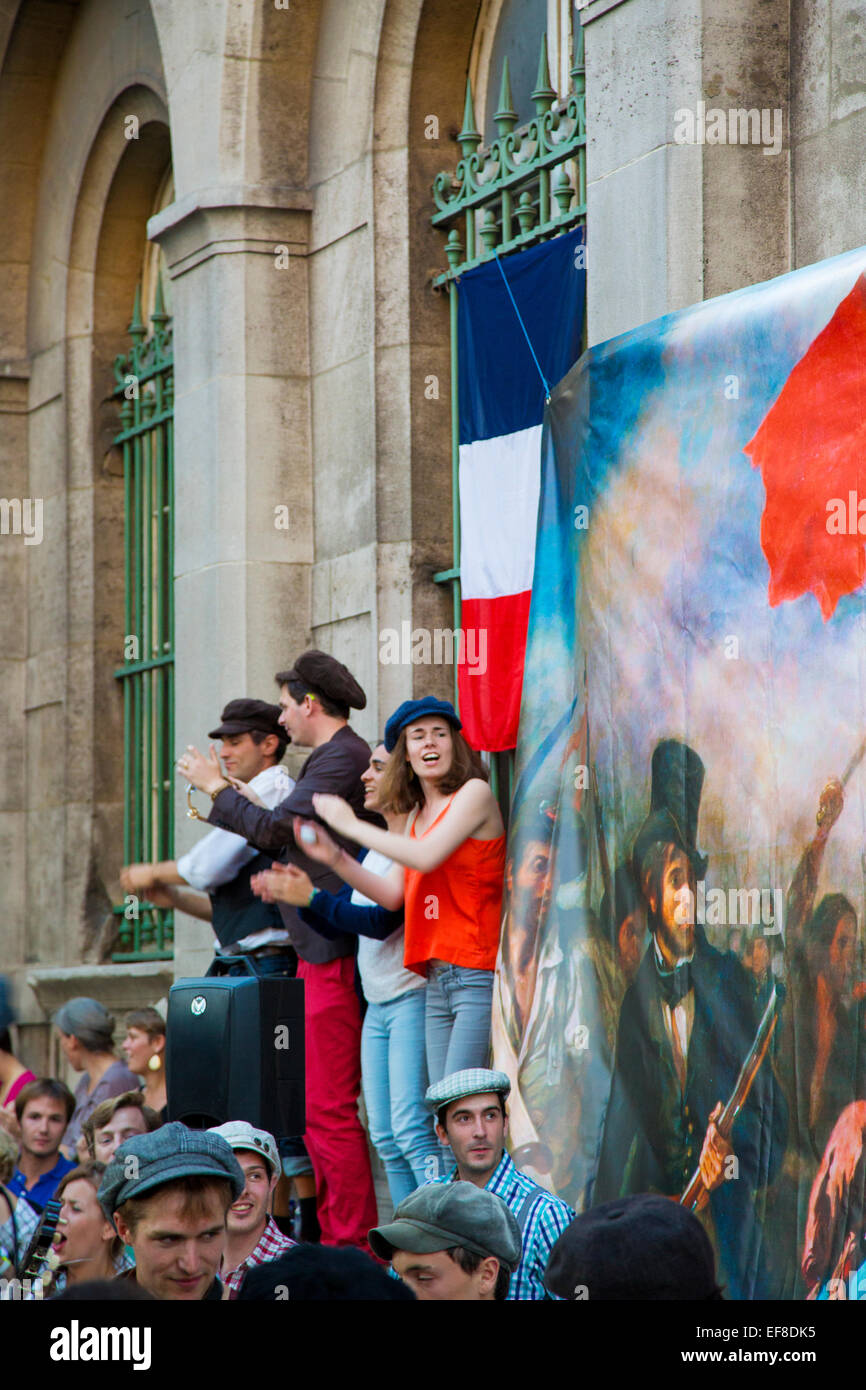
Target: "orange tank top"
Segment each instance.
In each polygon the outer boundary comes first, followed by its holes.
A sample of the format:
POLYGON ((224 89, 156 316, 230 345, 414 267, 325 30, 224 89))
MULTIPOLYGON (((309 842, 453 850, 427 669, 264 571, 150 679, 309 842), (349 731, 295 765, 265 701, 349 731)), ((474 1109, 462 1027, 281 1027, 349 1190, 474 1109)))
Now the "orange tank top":
MULTIPOLYGON (((500 934, 505 856, 505 834, 490 840, 468 838, 437 868, 427 873, 408 868, 404 870, 405 941, 404 965, 420 975, 426 975, 429 961, 439 959, 465 968, 491 970, 495 968, 500 934)), ((450 801, 428 829, 432 829, 449 810, 450 801)), ((416 839, 414 821, 408 833, 416 839)))

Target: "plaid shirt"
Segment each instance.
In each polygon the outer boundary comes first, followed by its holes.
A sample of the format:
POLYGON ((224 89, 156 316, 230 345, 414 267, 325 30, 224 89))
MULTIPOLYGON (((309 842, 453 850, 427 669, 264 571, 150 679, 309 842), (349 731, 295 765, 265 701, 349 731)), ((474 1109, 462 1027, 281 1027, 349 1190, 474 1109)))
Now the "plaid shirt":
POLYGON ((229 1291, 228 1299, 235 1300, 248 1269, 276 1259, 298 1243, 282 1234, 270 1214, 263 1233, 253 1252, 235 1269, 229 1272, 222 1270, 219 1274, 223 1284, 229 1291))
MULTIPOLYGON (((554 1298, 544 1288, 543 1277, 552 1247, 558 1238, 574 1218, 575 1213, 564 1201, 540 1187, 517 1168, 506 1150, 499 1164, 485 1187, 504 1201, 518 1221, 527 1196, 534 1192, 536 1197, 529 1207, 522 1234, 522 1255, 519 1265, 512 1275, 507 1296, 508 1300, 536 1301, 554 1298)), ((458 1180, 456 1165, 451 1173, 434 1181, 442 1183, 458 1180)))

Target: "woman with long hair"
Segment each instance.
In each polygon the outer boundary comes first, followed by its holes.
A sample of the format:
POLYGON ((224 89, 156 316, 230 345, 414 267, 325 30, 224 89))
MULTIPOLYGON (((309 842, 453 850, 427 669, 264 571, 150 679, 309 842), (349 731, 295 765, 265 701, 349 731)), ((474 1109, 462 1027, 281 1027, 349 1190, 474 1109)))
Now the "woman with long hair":
POLYGON ((311 856, 331 865, 340 876, 375 902, 394 911, 405 903, 404 966, 427 978, 425 1028, 428 1071, 431 1085, 450 1072, 488 1065, 493 978, 499 941, 506 837, 499 807, 488 785, 486 768, 462 735, 460 720, 452 704, 429 697, 403 703, 385 725, 385 746, 391 755, 380 789, 380 798, 394 813, 408 815, 404 831, 383 830, 358 819, 343 799, 322 793, 314 796, 315 813, 339 834, 392 859, 394 866, 386 875, 376 875, 353 859, 314 824, 298 825, 300 841, 311 856))
MULTIPOLYGON (((411 1192, 437 1173, 440 1149, 424 1099, 428 1081, 425 1054, 425 980, 404 966, 404 921, 402 912, 394 913, 374 904, 358 888, 335 895, 315 888, 309 876, 297 866, 276 864, 252 879, 253 890, 267 901, 282 901, 299 908, 306 923, 327 936, 334 930, 359 935, 358 968, 367 1005, 361 1036, 361 1077, 371 1140, 382 1162, 394 1208, 411 1192)), ((367 771, 362 776, 365 809, 382 814, 391 833, 402 834, 407 813, 394 813, 381 799, 381 789, 390 757, 382 743, 373 749, 367 771)), ((362 861, 367 871, 384 876, 392 867, 392 861, 379 851, 368 850, 362 861)))
POLYGON ((129 1012, 126 1019, 126 1034, 122 1048, 129 1070, 143 1079, 144 1103, 165 1121, 167 1102, 164 1057, 166 1038, 166 1022, 156 1009, 148 1007, 129 1012))

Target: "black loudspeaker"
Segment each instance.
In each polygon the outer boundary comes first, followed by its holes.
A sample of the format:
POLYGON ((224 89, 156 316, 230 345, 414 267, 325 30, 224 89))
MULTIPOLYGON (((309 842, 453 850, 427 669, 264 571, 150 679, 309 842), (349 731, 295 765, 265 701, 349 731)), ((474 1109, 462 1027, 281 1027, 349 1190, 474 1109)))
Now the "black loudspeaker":
POLYGON ((244 957, 232 957, 233 964, 245 961, 249 974, 241 976, 209 975, 199 979, 181 979, 169 989, 165 1051, 168 1118, 195 1128, 211 1127, 232 1120, 244 1120, 279 1137, 301 1136, 306 1128, 304 1094, 305 1075, 304 982, 294 978, 257 976, 244 957))

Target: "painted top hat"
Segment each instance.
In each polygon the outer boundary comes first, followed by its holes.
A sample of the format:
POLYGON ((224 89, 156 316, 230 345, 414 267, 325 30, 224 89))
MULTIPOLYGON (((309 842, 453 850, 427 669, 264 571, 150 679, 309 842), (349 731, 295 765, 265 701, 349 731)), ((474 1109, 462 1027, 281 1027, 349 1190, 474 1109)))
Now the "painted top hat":
POLYGON ((697 881, 705 877, 708 860, 696 847, 697 826, 705 768, 700 756, 687 744, 669 738, 658 743, 653 752, 651 766, 651 803, 650 812, 637 835, 632 853, 632 861, 636 882, 641 885, 643 864, 649 850, 654 843, 674 844, 686 854, 692 864, 697 881))

